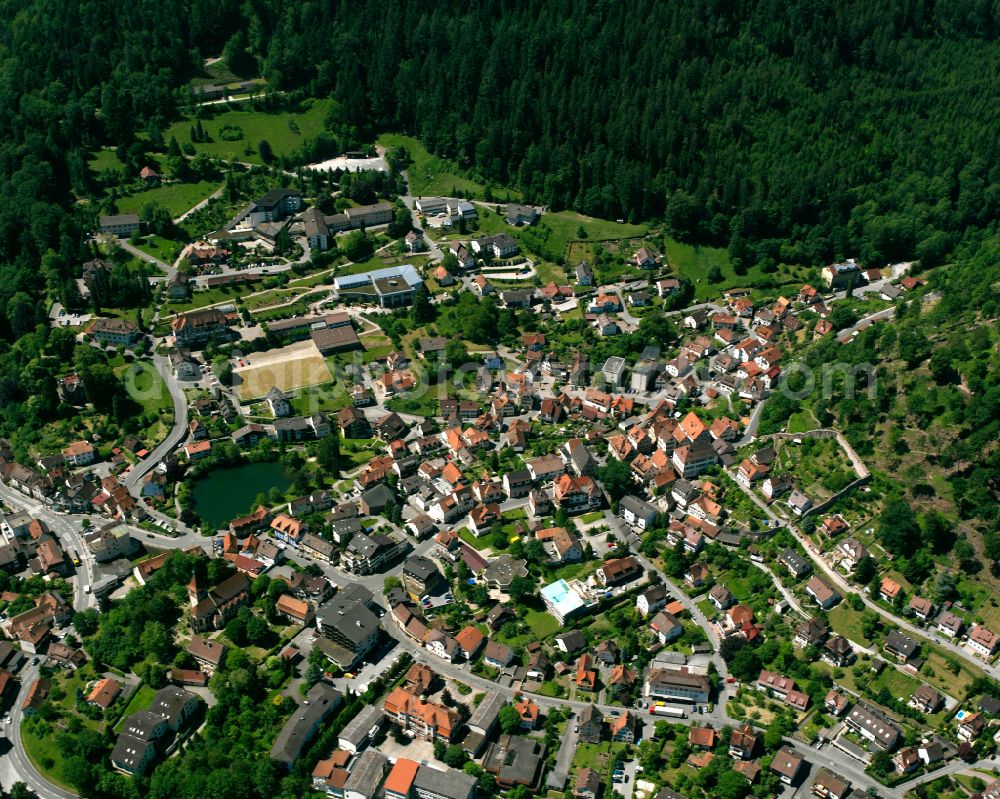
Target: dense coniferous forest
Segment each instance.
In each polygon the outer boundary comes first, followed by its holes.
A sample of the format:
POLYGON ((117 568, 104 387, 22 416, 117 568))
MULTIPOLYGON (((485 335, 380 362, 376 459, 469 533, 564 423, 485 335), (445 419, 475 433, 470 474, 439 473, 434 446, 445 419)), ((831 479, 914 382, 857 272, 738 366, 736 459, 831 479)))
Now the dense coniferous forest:
POLYGON ((963 237, 977 237, 1000 216, 999 110, 995 75, 1000 74, 1000 11, 986 0, 727 3, 717 0, 574 3, 569 0, 538 0, 518 4, 490 1, 465 6, 422 1, 264 3, 198 0, 151 2, 38 0, 4 4, 8 23, 0 33, 4 69, 0 93, 0 176, 8 201, 0 214, 0 261, 8 278, 0 286, 0 330, 17 336, 38 322, 35 300, 46 288, 56 293, 82 259, 81 232, 87 220, 66 211, 88 189, 87 154, 96 144, 131 145, 137 132, 165 127, 204 57, 221 53, 233 67, 262 74, 275 89, 338 99, 339 122, 362 136, 384 128, 416 133, 433 152, 453 158, 488 182, 516 185, 533 201, 612 218, 665 219, 675 236, 727 244, 738 267, 764 260, 817 264, 849 254, 874 262, 918 256, 928 264, 943 260, 963 237))

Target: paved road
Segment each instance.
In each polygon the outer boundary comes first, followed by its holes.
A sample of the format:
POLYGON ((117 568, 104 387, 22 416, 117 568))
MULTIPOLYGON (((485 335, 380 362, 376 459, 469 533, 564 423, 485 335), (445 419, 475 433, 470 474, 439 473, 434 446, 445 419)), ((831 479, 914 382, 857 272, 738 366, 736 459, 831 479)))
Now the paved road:
POLYGON ((91 517, 80 515, 60 515, 46 505, 5 485, 0 482, 0 496, 8 506, 29 512, 32 516, 44 522, 60 541, 64 550, 73 549, 78 552, 81 562, 74 580, 74 609, 79 611, 90 607, 94 602, 93 595, 85 592, 85 586, 92 585, 94 578, 93 572, 94 560, 80 533, 80 522, 91 517))
POLYGON ((553 770, 568 775, 572 778, 570 771, 573 760, 579 739, 578 728, 573 719, 569 719, 556 758, 553 770))
POLYGON ((188 412, 186 396, 171 372, 168 360, 160 355, 153 355, 153 365, 170 393, 174 406, 174 424, 167 436, 147 457, 133 465, 126 475, 123 482, 133 496, 138 496, 141 489, 140 479, 151 470, 167 454, 180 444, 187 432, 188 412))
POLYGON ((851 340, 855 334, 869 327, 876 322, 888 319, 893 317, 896 311, 895 305, 864 317, 850 327, 842 330, 837 334, 837 340, 841 343, 845 343, 851 340))
POLYGON ((168 273, 168 278, 172 276, 174 267, 158 258, 147 253, 134 246, 126 239, 119 239, 118 242, 122 249, 138 258, 142 261, 154 264, 168 273))
POLYGON ((42 799, 73 799, 78 795, 49 783, 38 771, 25 754, 21 738, 20 725, 23 715, 21 709, 31 685, 39 672, 39 667, 28 664, 24 667, 19 675, 21 682, 20 689, 16 700, 10 711, 11 723, 3 727, 11 746, 0 758, 0 771, 4 776, 4 786, 9 789, 14 782, 22 781, 42 799))
POLYGON ((752 412, 747 426, 742 437, 736 443, 736 447, 740 448, 750 443, 755 439, 764 407, 766 403, 766 398, 757 403, 752 412))
POLYGON ((806 619, 812 618, 812 614, 806 612, 801 606, 794 594, 785 587, 776 576, 773 571, 763 564, 755 561, 751 561, 752 565, 764 572, 770 577, 776 587, 783 597, 794 610, 806 619))
POLYGON ((221 196, 225 189, 225 184, 224 184, 207 197, 186 211, 178 217, 172 220, 175 225, 178 225, 182 222, 189 216, 206 206, 210 200, 215 199, 221 196))
POLYGON ((1000 668, 987 663, 970 652, 944 638, 939 638, 927 630, 917 626, 903 618, 891 613, 870 599, 868 595, 851 584, 824 559, 814 543, 797 528, 791 521, 780 517, 754 492, 737 481, 731 469, 726 471, 746 495, 771 519, 782 523, 795 537, 817 569, 822 571, 844 597, 850 594, 858 594, 867 608, 877 613, 893 625, 925 642, 934 638, 934 645, 953 654, 994 679, 1000 680, 1000 668))

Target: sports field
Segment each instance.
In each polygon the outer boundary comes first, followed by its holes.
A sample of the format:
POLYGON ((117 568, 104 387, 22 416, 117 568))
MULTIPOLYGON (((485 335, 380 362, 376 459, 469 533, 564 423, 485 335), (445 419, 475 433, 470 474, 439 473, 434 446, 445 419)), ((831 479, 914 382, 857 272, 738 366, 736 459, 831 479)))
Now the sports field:
POLYGON ((289 391, 302 387, 330 382, 332 377, 324 359, 317 351, 312 341, 308 340, 279 349, 261 353, 254 353, 243 358, 244 366, 237 366, 234 371, 240 398, 245 401, 262 397, 274 386, 283 391, 289 391))

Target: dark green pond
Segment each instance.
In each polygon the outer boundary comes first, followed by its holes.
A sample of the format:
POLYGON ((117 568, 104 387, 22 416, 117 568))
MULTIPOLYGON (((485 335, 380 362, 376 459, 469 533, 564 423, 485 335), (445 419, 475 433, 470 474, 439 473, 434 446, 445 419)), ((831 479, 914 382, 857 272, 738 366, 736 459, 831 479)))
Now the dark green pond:
POLYGON ((218 530, 224 527, 234 518, 249 513, 258 494, 267 494, 274 485, 284 492, 292 483, 292 478, 287 474, 283 465, 279 461, 254 463, 218 468, 196 481, 192 489, 196 512, 202 520, 218 530))

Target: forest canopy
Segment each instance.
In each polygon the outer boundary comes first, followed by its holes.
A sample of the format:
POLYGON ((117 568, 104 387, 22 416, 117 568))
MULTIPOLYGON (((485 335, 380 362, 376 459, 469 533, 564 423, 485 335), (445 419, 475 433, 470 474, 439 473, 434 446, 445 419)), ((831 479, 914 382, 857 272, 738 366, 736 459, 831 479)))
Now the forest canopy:
POLYGON ((4 67, 0 90, 0 180, 9 200, 0 213, 0 333, 12 337, 11 300, 18 293, 59 296, 85 259, 82 234, 94 223, 78 200, 89 191, 88 158, 98 145, 127 148, 154 140, 189 102, 189 85, 207 57, 221 55, 233 71, 262 77, 289 102, 310 96, 335 98, 329 122, 361 142, 386 129, 415 134, 435 154, 446 156, 487 183, 517 186, 530 201, 610 218, 663 220, 675 238, 726 244, 738 269, 757 262, 821 263, 851 255, 872 263, 917 257, 930 267, 994 229, 1000 216, 999 108, 994 77, 1000 73, 1000 12, 986 0, 918 1, 904 4, 873 0, 807 3, 633 0, 627 3, 542 0, 513 4, 490 0, 465 6, 431 0, 338 3, 310 0, 290 5, 208 0, 5 1, 0 46, 4 67))

